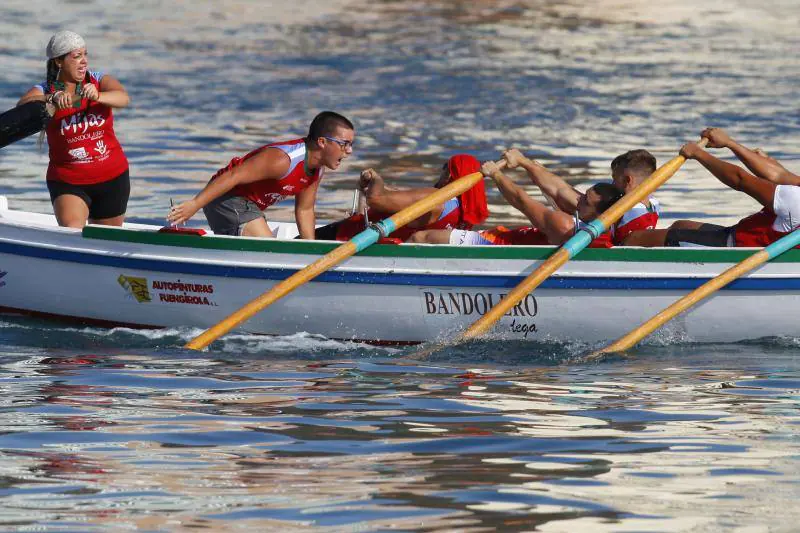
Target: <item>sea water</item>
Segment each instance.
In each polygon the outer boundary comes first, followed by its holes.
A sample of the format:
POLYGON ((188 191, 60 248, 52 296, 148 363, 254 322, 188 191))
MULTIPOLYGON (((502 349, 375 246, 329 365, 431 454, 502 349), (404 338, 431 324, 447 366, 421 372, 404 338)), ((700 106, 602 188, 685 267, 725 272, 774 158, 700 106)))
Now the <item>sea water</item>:
MULTIPOLYGON (((800 331, 738 343, 705 345, 659 333, 623 357, 588 364, 583 356, 596 346, 574 343, 478 341, 413 359, 414 349, 384 348, 334 341, 306 333, 276 338, 231 334, 200 354, 180 349, 199 330, 106 330, 2 316, 0 329, 0 529, 6 531, 210 530, 456 531, 798 531, 800 366, 797 359, 800 331)), ((319 190, 318 218, 332 221, 348 210, 360 170, 373 166, 395 185, 431 185, 446 157, 461 152, 496 160, 504 148, 516 146, 581 188, 608 178, 610 160, 622 151, 644 147, 664 163, 706 126, 721 126, 747 145, 762 147, 796 172, 800 171, 800 124, 796 110, 800 80, 800 7, 790 0, 647 1, 325 1, 66 2, 6 0, 0 8, 1 109, 7 109, 44 74, 43 48, 52 32, 67 27, 85 35, 92 67, 120 78, 131 95, 131 107, 115 113, 115 128, 132 165, 131 221, 162 223, 170 201, 188 199, 229 159, 272 140, 302 136, 311 118, 324 108, 343 112, 357 124, 356 150, 340 171, 328 173, 319 190)), ((721 185, 692 161, 656 193, 664 208, 661 228, 682 217, 727 225, 758 209, 754 201, 721 185)), ((32 138, 0 150, 0 190, 14 209, 51 212, 44 176, 48 158, 32 138)), ((524 223, 490 186, 491 225, 524 223)), ((274 220, 292 220, 292 203, 269 210, 274 220)))

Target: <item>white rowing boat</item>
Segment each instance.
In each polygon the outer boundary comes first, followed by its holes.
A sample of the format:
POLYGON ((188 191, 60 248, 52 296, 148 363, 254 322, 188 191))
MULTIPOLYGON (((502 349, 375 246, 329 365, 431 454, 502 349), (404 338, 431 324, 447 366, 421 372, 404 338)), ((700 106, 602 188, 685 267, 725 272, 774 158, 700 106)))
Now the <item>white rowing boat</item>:
MULTIPOLYGON (((123 229, 89 225, 82 230, 57 227, 53 216, 10 210, 4 198, 0 197, 0 308, 5 312, 72 320, 87 324, 151 328, 212 326, 264 291, 333 249, 338 243, 291 240, 293 225, 282 225, 281 240, 159 233, 157 225, 127 224, 123 229)), ((433 245, 374 245, 268 307, 240 327, 250 333, 284 335, 305 331, 330 338, 401 344, 449 338, 476 320, 552 253, 552 247, 457 247, 433 245)), ((494 332, 503 337, 533 340, 611 341, 752 252, 746 249, 647 249, 641 248, 586 249, 528 296, 495 326, 494 332)), ((792 250, 728 286, 668 326, 686 340, 721 342, 800 333, 794 314, 800 307, 800 251, 792 250)))

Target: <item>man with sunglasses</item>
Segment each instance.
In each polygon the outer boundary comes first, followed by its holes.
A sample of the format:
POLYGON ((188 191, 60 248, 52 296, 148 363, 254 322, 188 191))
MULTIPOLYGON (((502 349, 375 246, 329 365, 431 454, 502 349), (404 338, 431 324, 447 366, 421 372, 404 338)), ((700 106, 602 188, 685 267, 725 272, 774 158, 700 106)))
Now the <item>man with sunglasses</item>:
POLYGON ((171 208, 167 220, 174 225, 184 223, 202 208, 214 234, 256 237, 270 237, 274 236, 262 213, 265 209, 289 196, 295 196, 295 218, 301 238, 313 240, 315 232, 315 203, 319 183, 326 169, 336 170, 352 152, 355 133, 352 122, 340 114, 330 111, 324 111, 316 116, 311 123, 308 134, 305 138, 268 144, 257 149, 240 158, 236 157, 225 167, 219 170, 194 198, 171 208))

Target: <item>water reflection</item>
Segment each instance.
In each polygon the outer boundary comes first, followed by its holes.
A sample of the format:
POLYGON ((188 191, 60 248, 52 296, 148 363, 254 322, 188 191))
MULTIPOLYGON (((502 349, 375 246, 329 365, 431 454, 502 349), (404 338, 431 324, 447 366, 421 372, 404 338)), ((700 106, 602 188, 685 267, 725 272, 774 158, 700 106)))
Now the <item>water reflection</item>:
POLYGON ((773 503, 797 497, 796 400, 800 377, 794 364, 784 373, 749 373, 738 362, 729 371, 690 365, 662 369, 645 362, 599 367, 505 369, 347 361, 308 363, 247 360, 237 364, 202 357, 130 355, 109 357, 75 354, 70 357, 44 357, 5 362, 0 368, 4 397, 17 399, 3 407, 0 446, 4 504, 0 523, 42 523, 52 520, 70 520, 100 528, 108 524, 164 528, 177 523, 199 527, 293 528, 324 527, 467 529, 487 527, 514 530, 570 531, 588 524, 610 531, 626 528, 666 531, 716 523, 714 517, 728 516, 732 526, 770 523, 770 518, 738 513, 745 502, 759 501, 767 487, 779 487, 768 496, 773 503))

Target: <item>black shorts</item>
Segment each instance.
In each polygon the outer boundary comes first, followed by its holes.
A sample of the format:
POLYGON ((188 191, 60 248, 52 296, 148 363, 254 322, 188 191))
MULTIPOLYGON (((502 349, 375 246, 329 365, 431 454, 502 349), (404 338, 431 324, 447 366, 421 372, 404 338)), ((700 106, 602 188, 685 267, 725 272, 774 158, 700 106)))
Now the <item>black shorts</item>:
POLYGON ((690 247, 694 246, 717 247, 730 247, 735 246, 735 241, 733 235, 733 228, 712 224, 703 224, 697 229, 672 229, 668 230, 665 241, 665 246, 670 247, 690 247))
POLYGON ((125 214, 130 194, 130 186, 129 171, 127 170, 114 179, 97 184, 81 185, 76 185, 48 179, 47 184, 52 204, 60 196, 66 194, 77 196, 85 202, 89 209, 89 219, 96 220, 118 217, 125 214))

